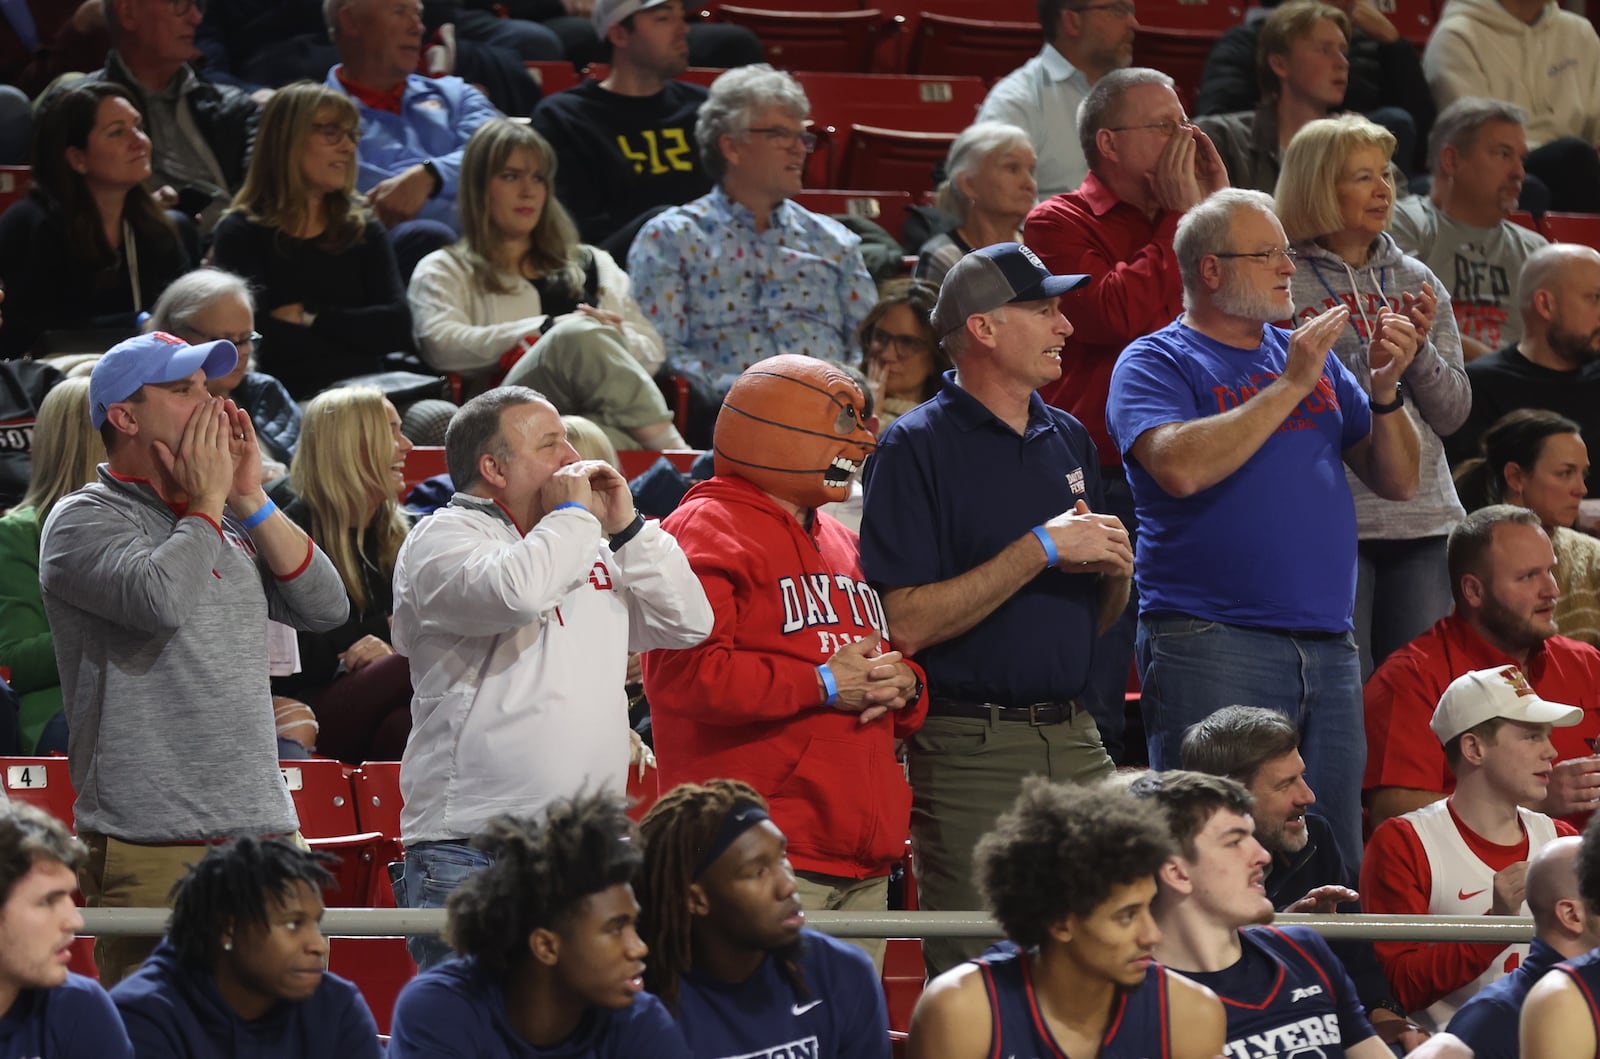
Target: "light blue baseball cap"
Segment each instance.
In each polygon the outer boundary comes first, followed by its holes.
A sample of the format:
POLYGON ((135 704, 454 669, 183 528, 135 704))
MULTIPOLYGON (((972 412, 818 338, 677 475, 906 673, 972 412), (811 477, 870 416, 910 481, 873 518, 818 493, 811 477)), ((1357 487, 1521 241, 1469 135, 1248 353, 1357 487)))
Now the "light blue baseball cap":
POLYGON ((155 331, 142 334, 113 346, 95 364, 92 371, 89 392, 92 424, 98 429, 105 424, 109 405, 128 399, 145 384, 171 382, 188 377, 198 369, 203 369, 208 379, 223 376, 234 369, 239 353, 231 341, 219 340, 192 345, 166 332, 155 331))

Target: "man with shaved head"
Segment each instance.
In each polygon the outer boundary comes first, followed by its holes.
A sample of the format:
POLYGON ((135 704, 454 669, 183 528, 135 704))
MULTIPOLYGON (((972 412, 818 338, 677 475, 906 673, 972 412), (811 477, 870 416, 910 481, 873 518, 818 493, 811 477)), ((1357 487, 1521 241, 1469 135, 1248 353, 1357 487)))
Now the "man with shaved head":
POLYGON ((1475 1059, 1516 1059, 1518 1052, 1516 1017, 1531 989, 1558 961, 1577 957, 1600 943, 1600 914, 1580 896, 1577 864, 1584 839, 1566 835, 1547 844, 1530 859, 1526 879, 1526 899, 1536 927, 1528 956, 1513 972, 1486 987, 1462 1007, 1451 1020, 1447 1030, 1471 1049, 1475 1059))
MULTIPOLYGON (((1523 336, 1518 342, 1469 363, 1466 370, 1472 387, 1473 408, 1465 424, 1445 442, 1451 466, 1478 454, 1480 439, 1487 428, 1510 410, 1529 407, 1552 410, 1577 421, 1587 438, 1600 437, 1600 252, 1586 246, 1558 242, 1537 250, 1524 262, 1518 284, 1523 336)), ((1590 498, 1600 497, 1599 480, 1590 486, 1590 498)))
MULTIPOLYGON (((1521 1006, 1522 1014, 1517 1044, 1521 1055, 1541 1059, 1586 1059, 1600 1051, 1600 1012, 1594 999, 1600 986, 1600 950, 1577 951, 1584 945, 1595 946, 1600 939, 1594 927, 1587 927, 1584 940, 1531 988, 1521 1006)), ((1600 909, 1600 825, 1596 817, 1586 826, 1581 845, 1565 870, 1575 876, 1569 883, 1580 897, 1578 903, 1587 922, 1592 923, 1600 909)), ((1542 936, 1544 929, 1535 910, 1535 920, 1542 936)), ((1533 899, 1531 872, 1529 900, 1533 899)), ((1520 1054, 1515 1049, 1504 1054, 1520 1054)))

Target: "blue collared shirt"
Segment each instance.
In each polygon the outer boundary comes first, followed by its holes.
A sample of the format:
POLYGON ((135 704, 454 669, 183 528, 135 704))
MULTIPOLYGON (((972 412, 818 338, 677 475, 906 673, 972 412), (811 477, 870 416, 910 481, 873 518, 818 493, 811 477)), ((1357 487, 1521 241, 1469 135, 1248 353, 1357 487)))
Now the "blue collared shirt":
POLYGON ((1519 1014, 1526 998, 1538 981, 1563 958, 1554 948, 1535 937, 1532 941, 1528 955, 1515 970, 1485 987, 1463 1005, 1450 1020, 1447 1030, 1473 1048, 1474 1059, 1518 1059, 1520 1048, 1518 1036, 1519 1014))
POLYGON ((977 121, 1004 121, 1018 126, 1027 132, 1037 156, 1036 178, 1040 200, 1078 188, 1089 170, 1076 130, 1077 109, 1092 87, 1084 74, 1047 42, 1036 56, 997 82, 987 95, 977 115, 977 121))
MULTIPOLYGON (((948 371, 940 393, 892 423, 866 466, 861 558, 866 577, 880 590, 944 582, 987 562, 1033 528, 1084 500, 1093 511, 1103 510, 1099 457, 1086 429, 1068 413, 1046 405, 1036 393, 1030 397, 1028 427, 1022 436, 956 383, 954 371, 948 371)), ((1097 577, 1044 570, 968 632, 918 652, 932 694, 940 698, 1018 705, 1075 698, 1086 686, 1095 649, 1099 583, 1097 577)))
POLYGON ((766 231, 757 232, 753 212, 716 188, 701 198, 658 214, 639 231, 627 258, 634 295, 643 312, 661 334, 670 360, 702 371, 723 389, 751 364, 776 354, 791 353, 832 360, 854 360, 854 333, 876 301, 876 288, 859 251, 860 238, 836 221, 786 200, 773 210, 766 231))

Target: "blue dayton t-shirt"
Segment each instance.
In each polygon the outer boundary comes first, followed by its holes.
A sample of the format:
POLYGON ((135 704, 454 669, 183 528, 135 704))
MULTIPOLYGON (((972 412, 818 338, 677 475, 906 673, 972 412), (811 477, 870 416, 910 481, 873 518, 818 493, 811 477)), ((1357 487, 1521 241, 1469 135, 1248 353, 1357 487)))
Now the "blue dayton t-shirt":
POLYGON ((1129 454, 1141 434, 1157 426, 1227 413, 1272 383, 1286 366, 1289 332, 1266 324, 1260 348, 1249 351, 1217 342, 1178 321, 1131 342, 1114 368, 1107 411, 1108 428, 1125 460, 1139 521, 1136 575, 1142 613, 1174 613, 1249 627, 1337 632, 1350 629, 1356 578, 1356 526, 1354 505, 1342 466, 1342 453, 1371 433, 1371 409, 1358 382, 1330 351, 1319 384, 1237 471, 1212 487, 1185 499, 1169 495, 1129 454))
POLYGON ((0 1020, 0 1059, 133 1059, 134 1053, 120 1018, 109 996, 96 981, 71 973, 64 984, 52 989, 23 989, 0 1020))
POLYGON ((388 1059, 619 1059, 691 1059, 682 1037, 660 1000, 648 993, 638 993, 629 1007, 618 1010, 591 1008, 569 1040, 549 1048, 537 1048, 521 1037, 508 1021, 502 981, 483 973, 471 958, 449 960, 416 976, 402 991, 395 1006, 388 1059))

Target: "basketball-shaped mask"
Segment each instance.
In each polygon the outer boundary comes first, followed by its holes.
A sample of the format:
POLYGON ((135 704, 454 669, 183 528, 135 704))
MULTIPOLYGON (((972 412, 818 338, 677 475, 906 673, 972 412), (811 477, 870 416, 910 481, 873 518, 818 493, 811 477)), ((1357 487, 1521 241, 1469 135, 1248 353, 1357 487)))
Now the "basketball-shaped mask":
POLYGON ((822 360, 788 353, 760 361, 746 370, 730 389, 718 416, 714 437, 715 474, 744 478, 771 494, 810 509, 848 497, 850 478, 876 444, 864 424, 864 397, 848 374, 822 360))

